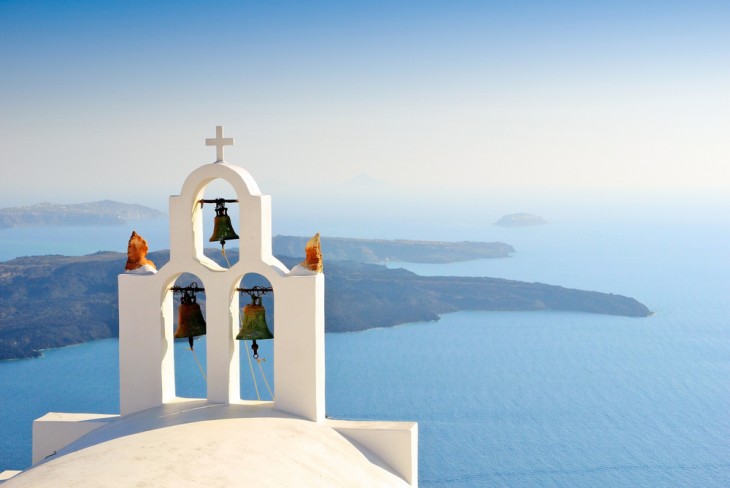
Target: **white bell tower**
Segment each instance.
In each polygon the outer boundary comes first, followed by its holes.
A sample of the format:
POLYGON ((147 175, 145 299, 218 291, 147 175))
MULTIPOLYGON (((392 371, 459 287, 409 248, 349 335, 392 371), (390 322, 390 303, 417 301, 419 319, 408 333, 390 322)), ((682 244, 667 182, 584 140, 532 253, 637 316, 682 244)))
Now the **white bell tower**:
MULTIPOLYGON (((223 138, 223 128, 218 126, 215 138, 206 139, 206 145, 215 146, 217 161, 195 169, 186 179, 179 195, 170 196, 170 260, 156 272, 123 273, 118 276, 119 321, 120 415, 50 413, 33 423, 33 464, 72 452, 95 442, 108 444, 118 432, 150 432, 153 425, 159 429, 172 428, 176 422, 190 426, 188 419, 233 422, 229 428, 248 432, 269 425, 271 418, 281 419, 280 425, 302 421, 319 432, 309 442, 307 450, 330 449, 325 457, 334 458, 350 449, 365 449, 384 462, 400 482, 414 487, 418 485, 417 424, 409 422, 333 420, 326 418, 325 401, 324 273, 292 272, 272 255, 271 198, 262 194, 253 178, 247 171, 224 160, 224 146, 233 144, 233 138, 223 138), (243 277, 250 273, 259 274, 268 280, 273 291, 276 322, 274 342, 274 401, 240 400, 240 345, 235 338, 239 330, 239 286, 243 277), (193 273, 206 293, 207 396, 203 399, 178 398, 175 389, 173 331, 173 284, 182 273, 193 273), (202 212, 201 200, 208 185, 217 178, 226 181, 235 191, 239 206, 238 229, 240 248, 239 261, 224 269, 204 255, 202 212), (346 448, 333 448, 319 441, 333 436, 347 444, 346 448)), ((368 458, 360 455, 355 464, 369 464, 368 458)), ((343 464, 339 469, 351 477, 355 474, 343 464)), ((173 445, 169 449, 192 449, 191 445, 173 445)), ((295 463, 291 467, 294 479, 299 465, 295 463)), ((125 462, 117 454, 115 464, 125 462)), ((210 426, 205 433, 213 436, 210 426)))
POLYGON ((222 138, 222 127, 218 126, 216 139, 206 139, 206 145, 216 146, 218 161, 197 168, 185 179, 181 194, 170 198, 170 260, 156 274, 123 274, 119 276, 120 344, 120 407, 122 416, 176 400, 172 340, 173 302, 171 288, 177 277, 186 272, 196 274, 206 292, 207 336, 207 400, 216 403, 240 403, 239 342, 235 339, 239 326, 239 301, 236 289, 245 273, 258 273, 271 283, 275 299, 276 334, 274 339, 274 363, 275 408, 315 421, 322 421, 325 415, 324 372, 324 274, 290 275, 288 269, 271 254, 271 197, 262 194, 252 176, 242 168, 223 161, 223 146, 233 144, 232 138, 222 138), (201 200, 206 186, 218 178, 232 185, 239 203, 238 233, 240 249, 239 260, 229 269, 223 268, 204 255, 203 229, 201 200))

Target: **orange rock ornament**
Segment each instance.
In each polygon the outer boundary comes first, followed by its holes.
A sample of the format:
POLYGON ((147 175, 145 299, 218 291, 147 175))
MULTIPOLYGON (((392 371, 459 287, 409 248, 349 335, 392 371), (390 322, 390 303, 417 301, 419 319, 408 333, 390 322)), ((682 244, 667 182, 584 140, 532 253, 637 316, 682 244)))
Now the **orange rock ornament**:
POLYGON ((316 233, 305 245, 305 260, 299 265, 311 271, 319 272, 323 272, 323 265, 320 241, 320 234, 316 233))
POLYGON ((128 253, 128 257, 125 268, 125 272, 132 273, 155 273, 157 270, 155 265, 152 261, 147 259, 146 256, 149 249, 148 245, 145 239, 134 231, 133 231, 129 239, 127 253, 128 253))
POLYGON ((305 245, 305 260, 300 263, 291 270, 290 274, 295 275, 302 275, 322 273, 323 271, 323 264, 320 241, 320 234, 316 233, 305 245))

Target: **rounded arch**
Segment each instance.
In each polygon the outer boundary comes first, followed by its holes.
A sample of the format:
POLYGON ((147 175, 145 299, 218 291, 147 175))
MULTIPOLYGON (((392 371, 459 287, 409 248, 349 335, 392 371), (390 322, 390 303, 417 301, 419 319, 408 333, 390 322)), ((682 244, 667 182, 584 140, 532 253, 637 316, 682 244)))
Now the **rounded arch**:
POLYGON ((197 195, 211 180, 218 178, 228 181, 235 189, 239 197, 248 196, 261 196, 260 190, 252 175, 248 171, 241 167, 228 164, 229 163, 221 162, 201 166, 188 175, 182 187, 181 197, 197 195))
POLYGON ((192 172, 185 181, 180 195, 171 197, 170 208, 171 230, 170 234, 171 260, 189 256, 213 270, 226 271, 222 267, 204 256, 203 216, 198 203, 202 198, 207 186, 217 179, 223 180, 231 186, 238 202, 239 214, 234 226, 238 231, 240 237, 238 243, 241 254, 256 254, 259 258, 271 256, 271 221, 270 200, 268 196, 262 195, 252 176, 242 168, 223 162, 205 165, 192 172))

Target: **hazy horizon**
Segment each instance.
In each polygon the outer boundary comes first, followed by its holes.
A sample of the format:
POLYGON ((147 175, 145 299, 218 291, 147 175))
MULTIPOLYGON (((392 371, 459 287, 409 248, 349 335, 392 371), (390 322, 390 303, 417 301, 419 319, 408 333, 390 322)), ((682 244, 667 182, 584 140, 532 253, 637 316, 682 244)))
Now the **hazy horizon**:
MULTIPOLYGON (((330 237, 384 238, 440 240, 496 240, 494 223, 504 215, 521 212, 534 214, 544 218, 548 224, 571 224, 578 232, 585 224, 604 223, 645 224, 647 232, 653 224, 668 223, 684 224, 695 223, 717 227, 719 232, 726 232, 730 210, 730 200, 727 194, 720 192, 669 194, 622 191, 600 194, 588 192, 510 193, 504 190, 496 192, 455 192, 445 188, 438 191, 404 193, 400 187, 393 185, 381 185, 374 189, 367 181, 365 185, 351 184, 324 187, 309 195, 304 188, 288 189, 265 184, 260 185, 262 192, 271 196, 273 235, 312 235, 317 232, 330 237)), ((149 201, 126 198, 120 202, 145 205, 167 213, 168 194, 149 201)), ((228 184, 214 182, 206 191, 206 197, 236 198, 228 184)), ((83 200, 70 195, 60 200, 50 202, 58 204, 87 203, 83 200)), ((229 204, 229 212, 235 222, 238 212, 237 204, 229 204)), ((205 223, 213 220, 212 208, 206 208, 205 223)), ((134 220, 125 224, 131 229, 136 229, 134 220)), ((642 232, 643 227, 639 226, 634 231, 642 232)))
POLYGON ((275 216, 354 210, 361 214, 391 211, 394 218, 411 210, 425 214, 481 213, 493 220, 506 213, 588 213, 615 206, 640 213, 650 209, 661 217, 661 206, 728 209, 730 146, 730 3, 709 1, 584 4, 580 2, 370 2, 268 3, 179 1, 172 4, 133 1, 111 4, 88 1, 8 0, 0 3, 0 55, 4 75, 0 85, 0 160, 4 172, 0 208, 41 202, 72 203, 109 199, 167 209, 167 196, 178 193, 185 177, 197 166, 214 161, 214 149, 203 144, 219 124, 236 143, 225 150, 226 160, 249 170, 274 203, 275 216))

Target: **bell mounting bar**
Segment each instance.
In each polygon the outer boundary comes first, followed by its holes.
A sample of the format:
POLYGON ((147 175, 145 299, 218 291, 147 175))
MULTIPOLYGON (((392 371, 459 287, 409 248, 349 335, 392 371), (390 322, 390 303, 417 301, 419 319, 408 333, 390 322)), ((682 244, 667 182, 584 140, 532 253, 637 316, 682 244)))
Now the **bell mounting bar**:
POLYGON ((217 199, 204 199, 198 200, 198 204, 199 202, 201 206, 201 209, 205 203, 214 203, 217 205, 221 205, 225 203, 237 203, 240 201, 237 199, 226 199, 221 198, 217 199))
POLYGON ((237 288, 235 289, 241 293, 245 293, 252 297, 252 298, 256 297, 260 297, 266 294, 266 293, 273 292, 273 288, 269 287, 255 286, 251 288, 237 288))
POLYGON ((205 289, 201 287, 195 282, 191 282, 188 286, 184 287, 176 286, 171 287, 170 290, 174 293, 181 293, 192 292, 193 294, 198 293, 204 293, 205 289))

